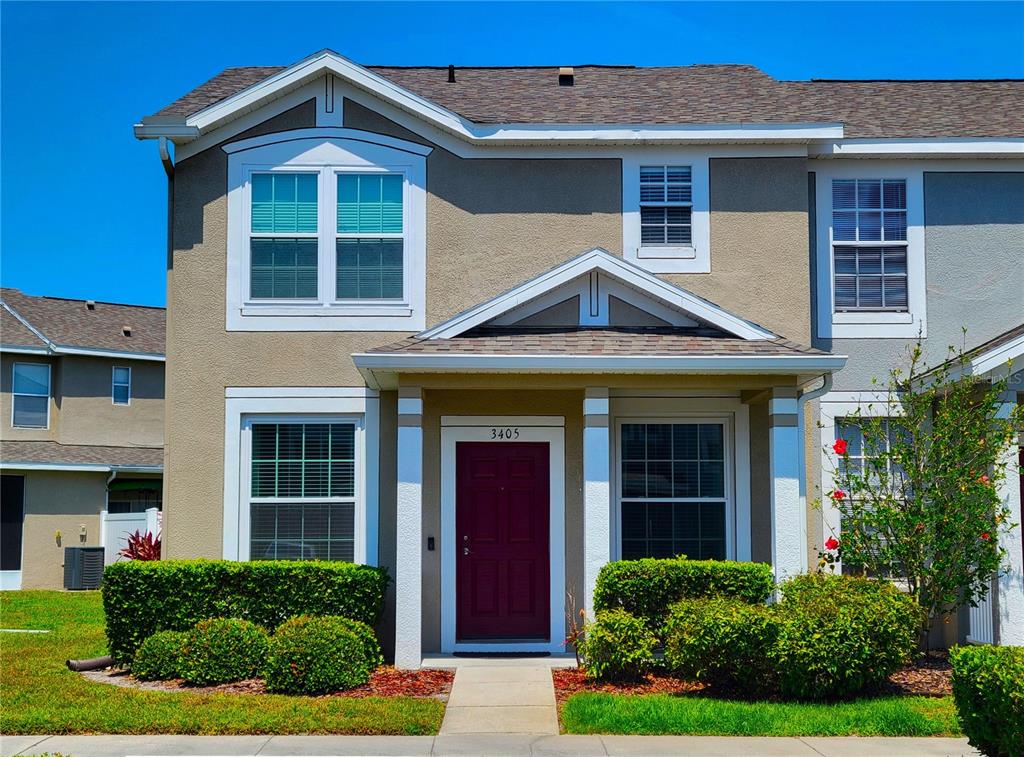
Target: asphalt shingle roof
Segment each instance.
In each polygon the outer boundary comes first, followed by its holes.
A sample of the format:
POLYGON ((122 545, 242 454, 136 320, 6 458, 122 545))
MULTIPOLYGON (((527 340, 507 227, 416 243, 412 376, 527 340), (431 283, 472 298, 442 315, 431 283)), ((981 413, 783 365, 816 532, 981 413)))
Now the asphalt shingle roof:
MULTIPOLYGON (((840 81, 836 80, 778 81, 751 65, 697 65, 672 67, 575 66, 575 86, 558 86, 558 67, 456 68, 456 81, 449 84, 447 68, 367 66, 373 72, 476 123, 623 124, 663 124, 843 122, 846 138, 1007 137, 1024 136, 1024 80, 888 81, 840 81)), ((281 71, 284 67, 229 68, 154 114, 160 118, 188 117, 281 71)))
POLYGON ((456 354, 511 355, 608 356, 784 356, 791 355, 822 356, 831 354, 781 338, 770 340, 748 340, 736 337, 712 335, 686 328, 644 328, 522 329, 506 328, 477 328, 457 337, 429 339, 410 337, 395 343, 369 350, 376 354, 456 354))
POLYGON ((18 463, 41 464, 78 464, 135 467, 151 467, 163 465, 163 447, 127 447, 113 446, 67 445, 52 441, 15 441, 5 440, 0 443, 0 457, 8 468, 17 467, 18 463))
POLYGON ((0 344, 8 346, 46 348, 46 343, 37 336, 5 308, 0 308, 0 344))
MULTIPOLYGON (((58 346, 161 355, 165 353, 166 318, 164 308, 96 302, 92 310, 87 307, 86 301, 25 295, 19 289, 0 289, 0 299, 46 338, 58 346), (126 326, 130 328, 132 335, 126 336, 122 330, 126 326)), ((8 314, 0 321, 0 343, 7 345, 43 346, 39 339, 15 319, 8 314), (27 341, 25 332, 31 335, 36 342, 27 341)))

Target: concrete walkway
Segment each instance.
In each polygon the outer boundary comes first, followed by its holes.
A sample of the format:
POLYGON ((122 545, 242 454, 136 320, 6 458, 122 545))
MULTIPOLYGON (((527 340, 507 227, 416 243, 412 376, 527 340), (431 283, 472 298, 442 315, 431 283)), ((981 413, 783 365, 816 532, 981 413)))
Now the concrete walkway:
POLYGON ((550 667, 544 664, 509 666, 508 665, 458 665, 439 735, 444 736, 455 734, 512 734, 557 735, 559 730, 555 695, 550 667))
POLYGON ((122 757, 126 755, 214 755, 228 757, 283 757, 287 755, 364 755, 426 757, 441 755, 487 755, 495 757, 563 757, 567 756, 656 757, 660 755, 686 755, 694 757, 953 757, 979 754, 962 739, 934 738, 765 738, 634 736, 553 736, 463 734, 416 737, 294 736, 0 736, 0 756, 58 754, 74 757, 122 757))

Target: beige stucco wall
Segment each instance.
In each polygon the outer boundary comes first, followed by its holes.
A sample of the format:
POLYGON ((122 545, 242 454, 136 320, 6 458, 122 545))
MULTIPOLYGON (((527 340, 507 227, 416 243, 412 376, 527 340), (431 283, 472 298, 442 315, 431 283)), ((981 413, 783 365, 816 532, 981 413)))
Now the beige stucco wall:
POLYGON ((22 546, 22 588, 63 588, 64 546, 98 546, 101 540, 99 514, 105 505, 106 489, 106 474, 98 473, 39 471, 5 471, 5 474, 23 475, 25 479, 25 511, 22 546), (84 525, 86 539, 79 538, 84 525), (61 532, 60 540, 56 536, 57 531, 61 532))
POLYGON ((164 364, 159 362, 72 356, 53 357, 20 355, 5 353, 0 358, 0 421, 3 429, 2 438, 14 440, 49 440, 72 445, 157 446, 163 445, 164 407, 164 364), (51 367, 50 425, 48 429, 25 429, 12 427, 12 372, 14 362, 48 363, 51 367), (131 367, 131 400, 129 405, 113 405, 111 397, 112 383, 112 369, 114 365, 131 367))

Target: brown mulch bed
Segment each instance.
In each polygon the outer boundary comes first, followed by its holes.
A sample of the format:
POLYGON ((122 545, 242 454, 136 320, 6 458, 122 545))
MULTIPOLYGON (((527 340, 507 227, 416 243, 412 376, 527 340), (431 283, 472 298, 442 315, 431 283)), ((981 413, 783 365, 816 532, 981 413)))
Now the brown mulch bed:
MULTIPOLYGON (((398 670, 388 665, 376 670, 366 685, 324 696, 360 698, 373 697, 391 697, 400 696, 418 698, 437 698, 447 702, 454 676, 454 670, 440 670, 424 669, 413 671, 398 670)), ((258 694, 268 693, 263 679, 252 679, 213 686, 192 686, 179 679, 167 681, 142 682, 126 671, 112 668, 102 670, 83 672, 83 676, 95 681, 125 687, 157 691, 201 693, 258 694)))
MULTIPOLYGON (((676 695, 689 694, 708 695, 713 693, 703 683, 681 680, 656 673, 648 674, 642 681, 626 683, 604 683, 587 679, 584 669, 555 669, 552 671, 556 697, 560 707, 569 696, 583 691, 624 694, 669 694, 676 695)), ((951 695, 951 667, 947 654, 943 652, 932 652, 891 675, 886 683, 876 693, 884 695, 905 695, 939 697, 951 695)), ((741 692, 717 692, 721 695, 743 696, 741 692)))

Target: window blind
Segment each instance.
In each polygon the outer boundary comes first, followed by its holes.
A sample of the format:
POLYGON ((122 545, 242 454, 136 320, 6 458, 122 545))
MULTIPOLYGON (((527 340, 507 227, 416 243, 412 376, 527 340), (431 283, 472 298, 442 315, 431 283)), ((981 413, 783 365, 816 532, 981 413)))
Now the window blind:
POLYGON ((395 174, 340 174, 338 180, 337 228, 338 233, 366 234, 403 233, 403 176, 395 174))
POLYGON ((276 172, 252 174, 251 227, 253 233, 316 233, 318 226, 317 174, 276 172))
POLYGON ((642 245, 692 245, 692 171, 690 166, 640 166, 640 213, 642 245))

